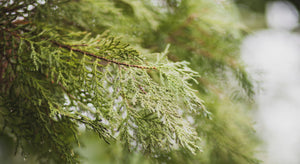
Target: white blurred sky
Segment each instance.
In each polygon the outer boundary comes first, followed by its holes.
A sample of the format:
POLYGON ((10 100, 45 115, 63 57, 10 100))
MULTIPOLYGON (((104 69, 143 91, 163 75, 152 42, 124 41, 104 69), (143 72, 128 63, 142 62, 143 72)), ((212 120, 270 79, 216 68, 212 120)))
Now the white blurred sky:
POLYGON ((257 96, 258 109, 256 113, 257 119, 257 131, 264 141, 265 144, 260 155, 265 164, 300 164, 300 75, 300 35, 290 31, 298 25, 298 13, 294 6, 288 3, 282 1, 278 1, 267 4, 266 20, 270 29, 256 32, 245 39, 241 48, 242 56, 254 78, 260 81, 259 86, 261 90, 257 96))

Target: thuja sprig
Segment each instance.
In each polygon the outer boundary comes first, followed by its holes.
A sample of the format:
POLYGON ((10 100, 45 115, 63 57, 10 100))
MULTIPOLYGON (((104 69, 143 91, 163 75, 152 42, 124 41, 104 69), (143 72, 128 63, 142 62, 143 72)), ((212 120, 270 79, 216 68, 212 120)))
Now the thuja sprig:
MULTIPOLYGON (((116 61, 114 60, 108 59, 104 57, 99 56, 93 53, 85 51, 78 49, 73 48, 72 46, 63 44, 56 41, 51 41, 51 42, 60 47, 65 48, 69 50, 71 50, 75 52, 81 53, 82 55, 86 55, 102 60, 106 62, 113 63, 119 65, 121 65, 129 67, 133 67, 143 69, 157 69, 156 67, 142 66, 138 65, 130 64, 125 63, 116 61)), ((86 44, 84 44, 82 45, 86 46, 86 44)))

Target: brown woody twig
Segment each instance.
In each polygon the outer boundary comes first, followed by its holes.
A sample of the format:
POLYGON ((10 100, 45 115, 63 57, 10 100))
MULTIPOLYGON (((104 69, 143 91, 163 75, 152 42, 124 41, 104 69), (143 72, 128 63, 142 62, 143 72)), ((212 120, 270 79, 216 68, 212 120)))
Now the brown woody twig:
POLYGON ((104 57, 98 56, 92 53, 88 52, 78 49, 76 49, 69 45, 65 45, 57 42, 55 41, 50 41, 53 43, 59 46, 60 47, 65 48, 71 50, 75 52, 79 52, 79 53, 87 55, 95 58, 100 59, 107 62, 113 63, 119 65, 123 65, 123 66, 139 68, 144 69, 157 69, 156 67, 152 67, 136 65, 124 63, 109 59, 108 59, 104 57))

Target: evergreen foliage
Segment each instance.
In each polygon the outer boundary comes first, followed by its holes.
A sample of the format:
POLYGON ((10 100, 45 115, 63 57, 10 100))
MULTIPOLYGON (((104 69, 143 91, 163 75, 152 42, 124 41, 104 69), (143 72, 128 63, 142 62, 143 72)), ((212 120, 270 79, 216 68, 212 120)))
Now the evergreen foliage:
POLYGON ((0 114, 1 136, 7 136, 13 140, 16 154, 20 153, 25 157, 36 163, 80 163, 80 154, 85 154, 84 150, 78 148, 82 142, 79 138, 81 133, 89 134, 93 132, 107 143, 101 146, 106 148, 110 163, 131 163, 138 153, 139 162, 194 163, 259 163, 254 156, 256 140, 248 110, 253 95, 252 84, 239 58, 238 47, 242 34, 237 12, 231 1, 187 0, 160 0, 156 1, 132 0, 39 0, 0 1, 0 25, 0 53, 0 114), (87 132, 81 131, 79 127, 84 127, 87 132))

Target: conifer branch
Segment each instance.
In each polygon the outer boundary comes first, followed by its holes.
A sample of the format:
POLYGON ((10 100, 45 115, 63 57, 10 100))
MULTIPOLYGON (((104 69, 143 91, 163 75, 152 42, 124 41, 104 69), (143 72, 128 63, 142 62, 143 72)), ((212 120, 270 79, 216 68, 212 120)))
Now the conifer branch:
POLYGON ((78 49, 72 48, 72 46, 68 45, 66 45, 59 43, 56 41, 50 41, 53 43, 59 46, 60 47, 65 48, 69 50, 71 50, 75 52, 79 52, 79 53, 93 57, 107 62, 113 63, 119 65, 121 65, 129 67, 133 67, 143 69, 157 69, 156 67, 152 67, 144 66, 129 64, 121 62, 116 61, 114 60, 108 59, 104 57, 98 56, 92 53, 88 52, 78 49))
MULTIPOLYGON (((119 65, 121 65, 129 67, 133 67, 143 69, 157 69, 156 67, 142 66, 138 65, 130 64, 125 63, 116 61, 114 60, 108 59, 104 57, 98 56, 92 53, 88 52, 78 49, 73 48, 73 47, 86 46, 87 46, 86 44, 74 45, 67 45, 60 43, 56 41, 51 41, 51 42, 60 47, 65 48, 71 50, 75 52, 79 52, 79 53, 87 55, 104 61, 112 63, 119 65)), ((22 38, 21 37, 19 34, 12 32, 6 28, 2 29, 14 36, 18 38, 22 38)))
MULTIPOLYGON (((157 6, 152 8, 150 3, 140 0, 136 2, 101 0, 80 1, 74 0, 53 0, 41 2, 20 0, 0 1, 0 124, 3 134, 13 137, 16 145, 15 154, 21 152, 25 159, 31 152, 31 159, 37 159, 36 163, 51 161, 55 163, 78 163, 80 158, 76 143, 81 132, 80 124, 94 132, 106 143, 113 143, 109 147, 105 145, 112 159, 128 159, 127 163, 136 157, 132 152, 138 152, 157 163, 243 163, 256 164, 253 154, 253 137, 250 122, 243 109, 247 105, 244 100, 244 90, 251 91, 251 84, 245 71, 238 61, 236 35, 238 31, 231 26, 223 26, 223 21, 209 19, 211 13, 214 19, 222 8, 207 1, 185 0, 175 5, 168 2, 157 10, 157 6), (121 152, 111 151, 117 145, 130 150, 121 152), (164 48, 168 43, 172 44, 172 49, 164 48), (241 84, 229 83, 235 80, 241 84), (114 139, 121 141, 113 144, 114 139), (135 48, 126 48, 133 44, 135 48), (234 92, 234 98, 230 97, 234 92)), ((145 163, 144 159, 138 163, 145 163)), ((96 151, 102 148, 98 146, 96 151)))

